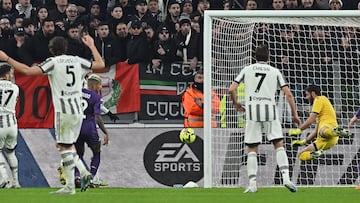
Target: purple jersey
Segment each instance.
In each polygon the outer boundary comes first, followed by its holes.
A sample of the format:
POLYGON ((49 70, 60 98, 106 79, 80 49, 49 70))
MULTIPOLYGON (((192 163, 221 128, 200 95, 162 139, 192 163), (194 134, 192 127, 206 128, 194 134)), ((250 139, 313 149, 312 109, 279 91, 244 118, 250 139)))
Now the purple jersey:
POLYGON ((97 92, 87 89, 83 88, 82 91, 83 104, 84 114, 84 118, 80 134, 86 134, 90 135, 94 134, 97 135, 97 131, 96 124, 95 115, 100 115, 101 113, 102 98, 101 97, 97 92))
POLYGON ((355 116, 358 118, 360 118, 360 108, 359 108, 356 113, 355 116))

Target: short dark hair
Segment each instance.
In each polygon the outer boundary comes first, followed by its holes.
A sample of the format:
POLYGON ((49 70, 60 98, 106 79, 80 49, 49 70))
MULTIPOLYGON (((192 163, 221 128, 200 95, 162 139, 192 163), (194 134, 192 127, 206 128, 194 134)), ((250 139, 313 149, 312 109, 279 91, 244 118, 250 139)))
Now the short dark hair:
POLYGON ((60 36, 56 36, 49 41, 49 45, 48 46, 50 51, 54 56, 58 56, 66 53, 67 51, 67 45, 68 47, 67 41, 64 37, 60 36))
POLYGON ((319 96, 321 95, 321 91, 320 87, 314 84, 310 85, 304 89, 306 90, 304 91, 310 92, 308 93, 315 92, 315 94, 319 96))
POLYGON ((265 44, 261 44, 256 48, 255 53, 255 59, 258 61, 265 61, 265 62, 269 60, 269 53, 268 46, 265 44))
POLYGON ((42 27, 44 26, 46 22, 53 22, 55 24, 54 18, 53 20, 51 17, 46 17, 48 18, 45 18, 41 24, 41 28, 42 27))
POLYGON ((11 66, 7 64, 4 64, 0 66, 0 77, 5 77, 6 74, 10 72, 11 68, 11 66))

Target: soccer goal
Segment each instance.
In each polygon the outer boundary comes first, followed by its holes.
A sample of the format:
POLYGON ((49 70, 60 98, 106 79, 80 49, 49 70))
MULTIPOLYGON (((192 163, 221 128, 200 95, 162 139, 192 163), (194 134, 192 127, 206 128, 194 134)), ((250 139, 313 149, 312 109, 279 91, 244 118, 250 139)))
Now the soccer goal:
MULTIPOLYGON (((205 112, 204 141, 204 187, 243 187, 247 185, 248 181, 246 169, 246 149, 243 141, 244 115, 235 111, 227 91, 231 83, 243 67, 254 62, 253 54, 255 47, 259 44, 267 44, 270 51, 270 64, 280 69, 291 88, 297 105, 299 114, 303 122, 309 116, 310 106, 304 98, 303 92, 305 87, 310 84, 316 84, 321 86, 323 95, 328 96, 336 110, 339 124, 347 128, 348 122, 359 106, 360 22, 360 11, 308 11, 302 10, 290 11, 257 11, 205 11, 204 34, 205 112), (220 113, 216 113, 218 128, 211 127, 211 117, 214 112, 210 104, 210 90, 215 90, 221 100, 220 113)), ((341 138, 336 146, 326 152, 318 159, 306 162, 302 162, 297 159, 297 154, 300 148, 292 148, 289 143, 296 139, 303 139, 310 130, 304 131, 300 137, 287 137, 288 128, 293 127, 290 108, 286 104, 284 97, 281 93, 277 97, 285 139, 285 147, 289 158, 290 170, 290 175, 293 182, 300 186, 328 186, 353 185, 359 182, 360 143, 359 124, 349 129, 354 135, 348 138, 341 138)), ((264 137, 258 156, 259 165, 257 178, 258 186, 274 186, 282 184, 281 176, 277 167, 272 144, 266 141, 264 137)), ((239 101, 243 101, 244 87, 241 83, 238 90, 239 101)))

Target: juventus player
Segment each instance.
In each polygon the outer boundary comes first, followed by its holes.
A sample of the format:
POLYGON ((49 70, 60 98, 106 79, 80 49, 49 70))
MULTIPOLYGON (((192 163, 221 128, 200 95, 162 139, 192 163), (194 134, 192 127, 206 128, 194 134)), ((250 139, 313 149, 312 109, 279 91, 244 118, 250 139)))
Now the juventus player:
POLYGON ((276 151, 276 160, 282 175, 284 186, 288 188, 291 192, 296 192, 297 190, 294 184, 290 181, 288 157, 283 146, 283 135, 281 125, 275 100, 276 91, 280 88, 285 94, 292 111, 293 119, 296 124, 300 125, 301 122, 298 116, 295 103, 291 92, 282 75, 279 70, 267 64, 269 60, 269 52, 267 46, 261 45, 256 48, 255 55, 256 63, 243 68, 240 73, 231 84, 229 91, 233 103, 237 111, 246 111, 245 139, 245 143, 248 149, 247 160, 247 171, 249 179, 249 185, 245 193, 257 191, 256 181, 257 167, 258 165, 257 160, 258 146, 262 140, 262 133, 267 134, 267 139, 273 143, 276 151), (238 86, 240 82, 245 82, 245 105, 238 103, 236 94, 238 86))
POLYGON ((19 87, 11 82, 12 75, 10 66, 6 64, 0 66, 0 188, 5 188, 10 182, 6 171, 5 164, 5 159, 1 150, 5 150, 5 154, 7 158, 8 163, 12 173, 12 185, 9 187, 16 188, 20 188, 18 177, 18 161, 15 155, 15 149, 17 145, 17 141, 18 129, 17 122, 15 114, 15 108, 19 91, 19 87))
POLYGON ((49 58, 41 64, 30 67, 13 59, 0 50, 0 60, 8 62, 11 65, 18 71, 26 75, 33 76, 47 74, 48 76, 52 92, 52 97, 55 113, 55 127, 57 146, 60 152, 65 176, 67 181, 65 186, 59 190, 51 193, 54 194, 75 194, 74 175, 74 170, 75 166, 79 169, 81 177, 81 191, 85 191, 90 184, 92 177, 78 156, 73 145, 76 141, 79 134, 83 118, 83 113, 81 105, 82 93, 82 83, 84 75, 91 69, 103 69, 105 65, 96 47, 95 47, 93 38, 86 34, 82 38, 83 43, 89 47, 92 53, 94 60, 91 62, 85 59, 75 56, 65 55, 67 48, 67 42, 65 38, 58 36, 49 41, 49 50, 55 56, 49 58))

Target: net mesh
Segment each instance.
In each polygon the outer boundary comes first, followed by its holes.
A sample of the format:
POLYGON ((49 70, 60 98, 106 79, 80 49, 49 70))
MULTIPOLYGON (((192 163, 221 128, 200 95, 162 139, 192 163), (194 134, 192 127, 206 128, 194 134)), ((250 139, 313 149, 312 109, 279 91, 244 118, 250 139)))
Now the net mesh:
MULTIPOLYGON (((212 140, 212 165, 212 187, 231 187, 246 186, 248 182, 246 170, 246 150, 243 140, 244 115, 235 111, 227 91, 231 83, 243 67, 255 62, 252 56, 256 46, 260 44, 267 44, 270 51, 270 64, 280 69, 290 86, 298 108, 299 115, 303 121, 309 116, 310 106, 304 98, 303 92, 305 87, 310 84, 316 84, 321 86, 323 95, 327 96, 333 104, 337 113, 339 125, 347 127, 350 119, 359 106, 359 64, 360 46, 359 18, 292 18, 247 18, 225 17, 212 17, 211 60, 212 87, 218 94, 222 100, 218 128, 211 128, 212 140)), ((341 138, 336 146, 325 152, 320 158, 306 162, 299 161, 296 156, 300 148, 291 148, 290 143, 296 139, 304 139, 307 133, 314 129, 314 125, 297 137, 285 137, 285 146, 289 159, 291 179, 299 185, 307 185, 330 186, 356 184, 359 175, 360 143, 358 136, 358 125, 350 129, 354 135, 348 138, 341 138)), ((281 175, 276 164, 275 153, 272 145, 263 136, 263 142, 259 149, 258 158, 259 165, 257 178, 258 186, 272 186, 281 184, 281 175)), ((284 134, 292 127, 297 127, 292 124, 291 112, 281 92, 278 96, 278 102, 284 134)), ((241 83, 238 90, 239 102, 243 101, 243 87, 241 83)))

